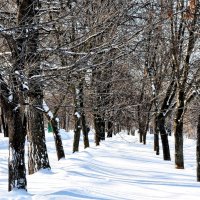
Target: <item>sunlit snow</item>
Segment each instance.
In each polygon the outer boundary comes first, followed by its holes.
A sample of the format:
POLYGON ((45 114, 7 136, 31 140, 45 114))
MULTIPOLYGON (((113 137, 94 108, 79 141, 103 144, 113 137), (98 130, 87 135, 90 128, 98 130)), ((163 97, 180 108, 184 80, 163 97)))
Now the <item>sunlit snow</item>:
POLYGON ((96 147, 93 140, 93 131, 90 132, 91 147, 87 149, 83 149, 83 141, 80 142, 80 152, 72 154, 72 145, 73 133, 61 131, 66 158, 57 161, 55 146, 52 134, 46 132, 49 158, 50 158, 51 170, 42 170, 32 175, 27 175, 28 187, 28 193, 21 191, 17 191, 7 192, 7 176, 8 140, 0 133, 0 200, 83 200, 89 199, 98 200, 170 200, 190 200, 199 199, 200 183, 196 183, 195 140, 185 139, 184 147, 185 159, 185 165, 186 169, 180 170, 174 168, 173 135, 170 139, 170 144, 172 151, 172 161, 162 161, 162 151, 160 156, 156 156, 153 150, 153 135, 148 135, 147 140, 147 145, 140 144, 138 141, 138 135, 134 136, 129 136, 124 132, 111 138, 106 138, 106 141, 102 142, 100 146, 96 147))

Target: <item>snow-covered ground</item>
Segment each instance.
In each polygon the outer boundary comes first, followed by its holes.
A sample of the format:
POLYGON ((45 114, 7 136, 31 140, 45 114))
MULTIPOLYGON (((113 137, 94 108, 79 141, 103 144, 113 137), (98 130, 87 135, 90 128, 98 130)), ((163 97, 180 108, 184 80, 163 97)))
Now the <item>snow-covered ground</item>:
POLYGON ((99 147, 95 147, 92 134, 90 135, 92 142, 90 143, 91 147, 85 150, 83 149, 82 140, 81 143, 80 152, 72 154, 72 145, 73 133, 68 133, 62 132, 63 143, 65 148, 66 158, 57 162, 54 143, 51 133, 47 133, 47 144, 51 167, 51 170, 42 170, 33 175, 27 175, 28 187, 28 193, 21 191, 17 191, 7 192, 7 164, 8 154, 7 145, 8 141, 0 133, 0 200, 53 200, 84 200, 88 199, 99 200, 162 200, 166 199, 173 200, 195 200, 199 199, 200 183, 196 182, 195 140, 185 139, 184 145, 185 161, 185 170, 179 170, 174 168, 174 164, 173 137, 170 137, 170 141, 172 161, 162 161, 162 151, 160 156, 156 156, 153 150, 153 139, 152 135, 148 135, 147 140, 147 145, 138 144, 138 135, 134 136, 129 136, 124 133, 117 135, 112 138, 106 139, 99 147))

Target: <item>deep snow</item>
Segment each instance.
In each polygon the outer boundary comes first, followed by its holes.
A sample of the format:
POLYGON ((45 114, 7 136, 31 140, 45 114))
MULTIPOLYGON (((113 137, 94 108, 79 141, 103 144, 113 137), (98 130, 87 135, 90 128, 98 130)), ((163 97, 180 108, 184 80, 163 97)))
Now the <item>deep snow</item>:
POLYGON ((99 200, 162 200, 167 199, 174 200, 199 199, 200 189, 200 183, 196 183, 195 140, 185 139, 184 143, 185 163, 185 170, 179 170, 174 168, 174 156, 173 145, 174 147, 173 137, 170 137, 170 141, 172 161, 162 161, 162 149, 161 155, 156 156, 153 150, 153 136, 148 134, 147 141, 147 145, 139 144, 138 139, 138 135, 134 136, 129 136, 124 132, 111 138, 106 138, 106 141, 102 142, 100 146, 96 147, 93 142, 93 133, 90 134, 91 141, 90 142, 91 147, 87 149, 83 149, 83 145, 81 140, 80 152, 72 154, 72 146, 73 132, 67 133, 62 130, 62 135, 66 158, 58 161, 56 157, 54 141, 51 133, 46 133, 48 152, 51 166, 51 170, 42 170, 32 175, 27 175, 28 187, 28 192, 18 191, 7 192, 7 168, 8 150, 7 146, 8 140, 0 133, 0 200, 76 200, 84 200, 88 199, 99 200))

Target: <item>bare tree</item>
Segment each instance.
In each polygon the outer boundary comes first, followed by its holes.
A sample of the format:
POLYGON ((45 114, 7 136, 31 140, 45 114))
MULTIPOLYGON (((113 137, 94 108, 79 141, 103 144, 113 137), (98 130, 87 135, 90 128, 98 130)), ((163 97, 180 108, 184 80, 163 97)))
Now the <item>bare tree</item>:
POLYGON ((175 147, 175 162, 176 168, 180 169, 184 168, 183 145, 183 121, 185 105, 188 77, 191 68, 190 63, 191 57, 195 44, 196 40, 195 31, 197 27, 197 16, 198 6, 196 1, 194 6, 195 8, 191 10, 190 6, 184 13, 184 8, 186 8, 185 2, 181 0, 181 5, 178 1, 172 2, 171 0, 170 7, 171 16, 170 14, 171 28, 172 55, 172 59, 175 73, 175 77, 177 86, 176 95, 176 103, 174 123, 175 147), (187 18, 186 16, 188 12, 193 16, 187 18))

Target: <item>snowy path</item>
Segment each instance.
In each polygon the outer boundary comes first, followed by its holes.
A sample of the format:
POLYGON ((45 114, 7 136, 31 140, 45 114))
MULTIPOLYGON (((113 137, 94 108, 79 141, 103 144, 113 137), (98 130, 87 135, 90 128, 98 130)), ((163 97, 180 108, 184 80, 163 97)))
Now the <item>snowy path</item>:
MULTIPOLYGON (((168 199, 172 200, 199 199, 200 183, 196 183, 195 160, 195 141, 191 140, 185 140, 185 161, 186 169, 182 170, 174 169, 174 161, 162 161, 162 155, 156 156, 152 149, 152 136, 148 136, 147 146, 138 143, 138 137, 128 136, 124 134, 116 136, 103 142, 100 147, 96 147, 91 143, 92 147, 85 150, 81 147, 79 153, 71 154, 72 134, 62 133, 65 148, 66 158, 58 162, 56 157, 53 139, 51 135, 47 135, 47 145, 52 169, 51 171, 43 170, 35 174, 28 177, 28 195, 18 191, 7 193, 7 142, 5 138, 0 137, 0 200, 5 200, 9 199, 18 200, 57 200, 84 200, 88 199, 101 200, 159 200, 168 199)), ((170 144, 173 148, 173 138, 170 138, 170 144)), ((171 153, 173 158, 173 150, 171 153)))

